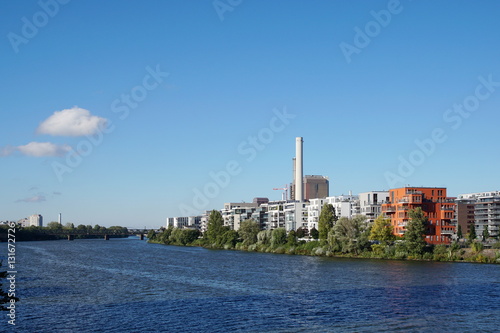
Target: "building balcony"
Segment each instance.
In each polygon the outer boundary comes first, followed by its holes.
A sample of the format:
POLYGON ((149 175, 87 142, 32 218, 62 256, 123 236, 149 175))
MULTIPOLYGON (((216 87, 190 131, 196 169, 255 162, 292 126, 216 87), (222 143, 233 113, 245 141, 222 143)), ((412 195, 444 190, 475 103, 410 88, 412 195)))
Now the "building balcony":
POLYGON ((394 213, 396 211, 396 207, 393 205, 389 205, 387 206, 383 206, 382 208, 382 212, 389 213, 394 213))
POLYGON ((440 214, 439 218, 443 220, 451 220, 454 216, 455 214, 453 212, 447 211, 441 211, 440 214))

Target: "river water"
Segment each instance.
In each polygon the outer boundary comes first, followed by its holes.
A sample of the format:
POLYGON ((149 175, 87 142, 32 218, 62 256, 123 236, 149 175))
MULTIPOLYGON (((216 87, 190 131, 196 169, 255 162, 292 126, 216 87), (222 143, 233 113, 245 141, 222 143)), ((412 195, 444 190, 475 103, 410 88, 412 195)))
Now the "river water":
MULTIPOLYGON (((28 242, 17 243, 16 254, 17 265, 16 288, 21 301, 17 303, 15 331, 20 332, 382 332, 465 332, 469 331, 496 332, 500 326, 500 266, 463 263, 416 262, 327 258, 227 251, 149 244, 136 238, 125 239, 28 242)), ((8 318, 3 314, 0 330, 8 331, 14 328, 6 323, 8 318)))

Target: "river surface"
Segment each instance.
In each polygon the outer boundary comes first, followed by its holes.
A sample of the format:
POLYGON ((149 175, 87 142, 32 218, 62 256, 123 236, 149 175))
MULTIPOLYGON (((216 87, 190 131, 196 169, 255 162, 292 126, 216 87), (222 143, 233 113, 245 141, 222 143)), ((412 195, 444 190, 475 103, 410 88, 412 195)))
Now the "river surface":
MULTIPOLYGON (((26 242, 16 244, 17 275, 16 280, 17 296, 21 298, 16 308, 16 332, 471 332, 498 332, 500 325, 500 266, 463 263, 416 262, 327 258, 228 251, 149 244, 136 238, 127 239, 26 242)), ((7 324, 8 319, 3 313, 0 331, 10 331, 13 327, 7 324)), ((2 254, 7 251, 2 244, 2 254)))

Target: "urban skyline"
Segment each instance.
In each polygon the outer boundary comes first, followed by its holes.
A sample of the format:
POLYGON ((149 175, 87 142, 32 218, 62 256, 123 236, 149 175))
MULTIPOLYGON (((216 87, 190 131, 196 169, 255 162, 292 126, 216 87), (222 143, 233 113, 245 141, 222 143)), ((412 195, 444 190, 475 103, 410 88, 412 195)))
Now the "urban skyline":
POLYGON ((0 7, 5 16, 0 25, 3 38, 0 47, 4 60, 0 66, 5 79, 0 84, 3 93, 0 152, 2 220, 16 220, 36 213, 56 222, 59 211, 67 222, 86 224, 159 227, 167 216, 185 216, 189 206, 200 212, 222 206, 225 201, 249 201, 254 196, 280 199, 281 193, 272 189, 291 183, 290 160, 294 155, 293 138, 304 137, 304 175, 328 175, 331 195, 383 190, 407 185, 447 187, 449 196, 499 189, 494 177, 500 157, 496 146, 500 99, 500 27, 498 2, 362 1, 353 2, 261 1, 244 2, 222 13, 209 1, 200 5, 182 1, 157 2, 140 6, 135 3, 61 2, 1 2, 0 7), (200 208, 193 207, 193 199, 216 178, 221 184, 200 208))

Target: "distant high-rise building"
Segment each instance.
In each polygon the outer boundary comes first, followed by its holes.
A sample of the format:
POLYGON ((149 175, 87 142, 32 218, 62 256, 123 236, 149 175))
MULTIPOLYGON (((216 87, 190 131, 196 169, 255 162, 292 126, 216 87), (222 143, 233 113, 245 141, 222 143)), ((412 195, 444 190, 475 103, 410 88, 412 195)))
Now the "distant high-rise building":
POLYGON ((29 219, 29 226, 43 226, 43 219, 42 215, 38 214, 33 214, 35 215, 31 215, 28 219, 29 219))

